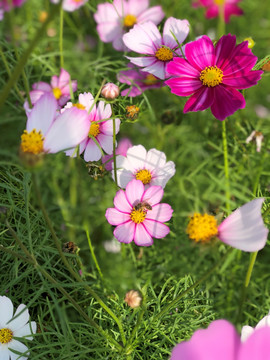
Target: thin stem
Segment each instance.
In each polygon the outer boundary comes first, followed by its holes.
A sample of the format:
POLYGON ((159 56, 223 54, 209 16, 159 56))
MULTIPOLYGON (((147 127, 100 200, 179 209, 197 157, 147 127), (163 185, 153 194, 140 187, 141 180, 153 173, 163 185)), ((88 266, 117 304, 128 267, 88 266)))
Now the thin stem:
POLYGON ((31 254, 25 246, 17 235, 16 233, 10 225, 8 221, 6 219, 6 225, 8 228, 12 236, 19 245, 27 257, 27 258, 32 259, 32 255, 31 254))
POLYGON ((64 66, 63 49, 63 25, 64 21, 63 16, 64 18, 64 12, 62 6, 60 8, 60 21, 59 38, 59 42, 60 60, 60 67, 63 68, 64 66))
POLYGON ((226 131, 226 118, 223 122, 222 120, 222 134, 223 144, 224 164, 224 169, 226 184, 226 205, 227 215, 230 214, 230 190, 229 173, 228 154, 227 142, 226 131))
POLYGON ((2 245, 0 245, 0 251, 2 251, 13 256, 14 258, 18 258, 25 262, 30 264, 34 264, 34 262, 30 259, 27 257, 27 258, 20 254, 10 249, 5 247, 2 245))
POLYGON ((218 6, 219 10, 219 14, 218 31, 218 38, 225 34, 226 29, 225 28, 225 9, 224 4, 218 6))
POLYGON ((102 279, 103 279, 103 275, 100 268, 96 257, 94 251, 91 240, 89 233, 89 232, 86 226, 85 225, 85 230, 88 241, 90 251, 95 264, 101 278, 102 279))
POLYGON ((116 161, 116 130, 115 117, 114 113, 113 104, 111 106, 112 111, 113 123, 113 155, 114 171, 114 175, 116 187, 118 188, 117 174, 116 161))

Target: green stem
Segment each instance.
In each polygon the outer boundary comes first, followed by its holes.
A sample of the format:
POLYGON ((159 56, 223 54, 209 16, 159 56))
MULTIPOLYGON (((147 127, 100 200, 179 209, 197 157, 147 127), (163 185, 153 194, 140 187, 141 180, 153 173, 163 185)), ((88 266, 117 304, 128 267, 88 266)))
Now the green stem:
POLYGON ((6 225, 8 228, 12 236, 21 248, 27 257, 27 258, 32 259, 32 255, 31 254, 25 246, 17 235, 16 233, 10 225, 8 221, 6 219, 6 225))
POLYGON ((118 188, 117 174, 116 159, 116 131, 115 116, 113 107, 113 103, 111 106, 112 111, 113 123, 113 155, 114 171, 114 175, 116 187, 118 188))
POLYGON ((226 185, 226 205, 227 215, 230 214, 230 189, 229 174, 228 155, 227 141, 226 130, 226 118, 223 122, 222 120, 222 134, 223 144, 224 164, 224 169, 226 185))
POLYGON ((220 5, 219 6, 219 14, 218 31, 218 38, 219 38, 223 35, 224 35, 226 30, 225 27, 225 9, 224 4, 220 5))
POLYGON ((89 233, 89 232, 86 226, 85 225, 85 230, 88 241, 90 251, 95 264, 101 278, 102 279, 103 279, 103 275, 100 268, 96 257, 94 251, 91 240, 89 233))
POLYGON ((63 68, 64 66, 63 49, 63 25, 64 19, 63 21, 64 14, 63 16, 64 12, 62 6, 60 8, 60 23, 59 38, 59 42, 60 60, 60 67, 63 68))
POLYGON ((14 258, 18 258, 22 260, 24 262, 31 264, 35 264, 32 260, 27 257, 27 258, 16 252, 10 249, 6 248, 2 245, 0 245, 0 251, 2 251, 13 256, 14 258))

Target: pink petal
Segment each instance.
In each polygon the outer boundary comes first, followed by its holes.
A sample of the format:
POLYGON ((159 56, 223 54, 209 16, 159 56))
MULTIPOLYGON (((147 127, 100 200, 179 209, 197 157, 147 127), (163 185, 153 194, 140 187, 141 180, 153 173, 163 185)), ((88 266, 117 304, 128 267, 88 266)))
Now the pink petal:
POLYGON ((148 21, 152 21, 156 25, 160 23, 164 17, 164 13, 161 7, 162 6, 156 6, 149 8, 142 12, 141 13, 137 18, 137 22, 139 23, 143 23, 148 21))
POLYGON ((114 21, 109 22, 103 23, 98 24, 97 29, 98 34, 101 40, 102 41, 106 43, 111 42, 118 37, 123 35, 123 32, 118 22, 114 21))
MULTIPOLYGON (((113 134, 113 120, 108 120, 106 121, 98 123, 100 124, 100 129, 103 134, 112 136, 113 134)), ((119 118, 116 118, 115 121, 115 133, 117 134, 119 132, 120 128, 120 124, 121 122, 119 118)))
POLYGON ((120 225, 130 220, 130 214, 125 213, 121 212, 114 208, 108 208, 106 211, 106 212, 105 216, 108 222, 112 225, 120 225))
POLYGON ((236 210, 230 215, 219 225, 218 230, 218 236, 220 240, 229 245, 233 247, 244 251, 251 252, 258 251, 264 247, 267 240, 268 230, 265 226, 261 214, 261 208, 264 201, 263 198, 259 198, 251 201, 236 210))
POLYGON ((173 210, 170 205, 165 203, 160 203, 162 204, 157 204, 152 207, 152 210, 148 210, 147 212, 146 219, 156 220, 157 221, 161 222, 165 222, 170 220, 172 216, 173 210))
POLYGON ((229 86, 233 87, 237 89, 243 89, 251 87, 257 84, 259 80, 260 80, 263 73, 263 71, 251 71, 247 74, 246 74, 238 76, 237 77, 238 73, 234 74, 235 76, 224 77, 223 80, 223 84, 229 86))
POLYGON ((113 138, 112 136, 102 135, 104 134, 99 134, 96 139, 99 143, 101 147, 107 154, 111 155, 113 152, 113 138))
POLYGON ((59 87, 61 89, 65 87, 67 85, 69 85, 70 77, 70 75, 65 69, 61 68, 61 69, 58 81, 58 85, 55 87, 59 87))
POLYGON ((94 102, 94 98, 92 94, 89 91, 88 93, 84 92, 84 93, 79 94, 79 103, 86 107, 85 109, 88 113, 90 109, 94 102))
POLYGON ((219 12, 218 7, 217 5, 213 5, 211 6, 206 10, 205 17, 208 19, 215 18, 213 17, 218 17, 219 12))
POLYGON ((142 222, 141 224, 137 224, 135 231, 134 240, 135 244, 139 246, 150 246, 153 244, 153 240, 151 236, 146 229, 143 224, 142 222))
POLYGON ((236 42, 236 36, 231 36, 233 35, 229 34, 221 37, 217 43, 215 48, 216 58, 216 66, 219 68, 225 68, 229 63, 231 59, 231 55, 234 50, 236 42))
POLYGON ((166 63, 158 60, 155 63, 142 69, 142 71, 145 71, 151 74, 152 74, 158 78, 162 80, 169 77, 165 70, 166 68, 166 63))
POLYGON ((121 190, 118 190, 114 199, 114 205, 116 209, 122 212, 124 212, 130 214, 131 210, 132 212, 132 207, 128 201, 127 200, 125 193, 125 191, 121 190))
POLYGON ((114 22, 118 22, 119 18, 119 16, 116 10, 115 9, 114 5, 107 3, 103 3, 105 4, 101 4, 97 5, 97 11, 94 15, 94 17, 95 21, 99 24, 100 23, 114 22))
POLYGON ((166 21, 164 25, 163 34, 163 39, 164 45, 172 49, 173 49, 179 46, 172 34, 173 33, 180 44, 182 44, 186 38, 189 32, 189 22, 186 20, 180 20, 173 17, 169 17, 166 21))
POLYGON ((135 227, 136 224, 134 222, 130 221, 123 224, 117 226, 114 231, 114 235, 117 240, 124 243, 129 243, 134 239, 135 227))
POLYGON ((149 220, 145 219, 143 223, 143 224, 148 232, 152 237, 160 239, 165 237, 170 231, 170 228, 166 225, 160 222, 153 220, 149 220))
MULTIPOLYGON (((149 0, 128 0, 126 5, 126 14, 131 14, 137 17, 141 12, 144 12, 149 6, 149 0)), ((141 22, 139 21, 138 21, 138 17, 136 22, 141 22)))
POLYGON ((195 67, 194 67, 190 64, 184 59, 178 57, 174 57, 172 61, 167 64, 167 66, 166 71, 170 74, 174 76, 182 76, 186 78, 188 77, 192 78, 199 79, 200 75, 200 71, 195 67))
POLYGON ((126 56, 126 58, 130 60, 131 63, 140 67, 145 67, 150 66, 157 62, 157 60, 156 58, 152 56, 146 57, 130 57, 126 56))
MULTIPOLYGON (((30 91, 29 95, 30 93, 30 96, 32 105, 35 105, 37 101, 41 98, 41 96, 45 94, 45 92, 41 90, 32 90, 34 91, 30 91)), ((26 100, 27 104, 29 103, 26 100)))
POLYGON ((237 5, 233 4, 225 4, 225 21, 227 24, 230 20, 230 16, 233 15, 239 16, 243 14, 244 13, 242 9, 240 9, 237 5))
POLYGON ((270 344, 269 340, 270 336, 270 328, 268 327, 262 327, 264 328, 257 329, 253 332, 251 336, 244 342, 240 350, 237 360, 270 360, 270 344))
POLYGON ((52 88, 51 87, 48 83, 42 82, 37 82, 39 83, 34 83, 32 86, 33 89, 35 90, 39 90, 45 92, 51 92, 52 88))
POLYGON ((201 81, 198 79, 187 78, 180 77, 178 78, 174 78, 166 80, 165 83, 167 85, 171 88, 171 92, 179 96, 187 96, 191 95, 195 92, 201 88, 203 88, 201 81))
POLYGON ((201 71, 206 68, 206 67, 215 65, 215 50, 211 39, 207 36, 202 36, 201 38, 195 41, 186 44, 185 49, 185 53, 186 57, 190 64, 196 68, 200 71, 201 71))
POLYGON ((190 111, 202 111, 210 107, 212 104, 214 100, 214 88, 205 86, 202 86, 201 88, 194 93, 186 103, 184 107, 183 112, 186 113, 190 111))
POLYGON ((142 201, 146 201, 152 206, 153 206, 159 203, 163 197, 164 191, 161 186, 150 186, 144 193, 142 199, 142 201))
POLYGON ((133 206, 140 202, 144 192, 144 187, 143 183, 139 180, 134 179, 129 182, 126 188, 126 197, 129 203, 133 206))
POLYGON ((110 118, 112 114, 111 108, 110 104, 106 104, 104 101, 100 101, 97 108, 97 116, 96 120, 109 119, 111 119, 110 118))
POLYGON ((84 154, 84 159, 86 162, 91 161, 98 161, 102 156, 102 154, 99 148, 95 142, 91 139, 90 138, 86 146, 84 154))

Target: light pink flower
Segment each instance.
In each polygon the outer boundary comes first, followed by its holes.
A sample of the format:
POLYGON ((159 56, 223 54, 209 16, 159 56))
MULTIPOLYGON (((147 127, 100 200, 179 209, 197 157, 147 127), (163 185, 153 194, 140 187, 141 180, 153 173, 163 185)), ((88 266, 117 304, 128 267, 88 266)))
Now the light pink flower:
POLYGON ((112 42, 114 48, 119 51, 127 51, 129 50, 124 44, 122 39, 123 35, 127 32, 136 24, 141 24, 147 21, 151 21, 155 24, 159 24, 164 16, 161 6, 156 6, 149 8, 149 0, 115 0, 111 3, 98 4, 97 11, 94 15, 95 20, 97 23, 97 31, 101 40, 106 43, 112 42))
POLYGON ((266 326, 270 327, 270 312, 269 314, 262 318, 255 327, 255 328, 252 327, 247 325, 243 326, 241 332, 241 341, 243 342, 247 340, 254 331, 258 329, 266 326))
POLYGON ((120 91, 119 92, 119 88, 116 84, 112 83, 106 83, 103 87, 101 91, 101 95, 107 100, 112 100, 116 99, 119 95, 120 91))
POLYGON ((126 46, 131 50, 140 54, 147 55, 143 57, 126 57, 134 64, 143 68, 142 70, 152 74, 158 78, 163 80, 170 76, 166 71, 166 64, 174 58, 176 53, 180 56, 181 52, 178 47, 178 43, 182 44, 189 32, 189 22, 186 20, 180 20, 170 17, 165 22, 163 31, 163 35, 161 35, 157 27, 153 22, 149 22, 142 24, 138 24, 126 34, 123 36, 123 40, 126 46), (174 36, 176 37, 177 41, 175 40, 174 36))
MULTIPOLYGON (((130 139, 126 138, 122 138, 119 142, 115 152, 116 152, 116 155, 119 155, 126 156, 127 152, 127 151, 132 145, 130 139)), ((112 170, 113 158, 111 155, 105 155, 102 157, 102 161, 103 165, 105 162, 105 167, 107 171, 111 171, 112 170), (109 161, 107 160, 112 159, 109 161)))
MULTIPOLYGON (((63 10, 67 11, 72 12, 76 10, 85 4, 88 0, 63 0, 62 6, 63 10)), ((51 0, 52 3, 57 4, 61 1, 59 0, 51 0)))
POLYGON ((257 330, 250 336, 246 342, 241 343, 240 338, 233 325, 225 320, 216 320, 211 323, 207 329, 202 329, 195 331, 195 332, 189 341, 184 341, 174 347, 170 360, 252 360, 270 360, 270 327, 265 327, 257 330))
POLYGON ((256 143, 256 148, 257 152, 260 152, 261 150, 262 142, 264 138, 263 134, 259 131, 253 130, 251 134, 246 138, 246 142, 247 144, 254 140, 256 143))
POLYGON ((197 0, 199 1, 193 3, 194 8, 195 7, 200 6, 207 8, 206 9, 205 17, 209 19, 220 16, 219 15, 219 6, 224 6, 224 11, 225 21, 227 24, 230 20, 230 17, 233 15, 239 16, 243 14, 243 10, 236 5, 242 0, 197 0))
POLYGON ((105 215, 108 222, 112 225, 116 226, 114 233, 115 238, 120 242, 129 243, 134 240, 135 244, 139 246, 149 246, 153 244, 153 238, 163 238, 169 233, 170 229, 164 222, 169 221, 173 211, 169 204, 159 203, 163 196, 163 189, 159 186, 151 186, 146 191, 143 183, 139 180, 132 180, 127 186, 126 191, 122 190, 118 191, 114 199, 115 208, 108 208, 105 215))
POLYGON ((4 16, 4 12, 8 12, 9 11, 13 8, 16 7, 21 7, 26 0, 0 0, 0 20, 2 20, 4 16))

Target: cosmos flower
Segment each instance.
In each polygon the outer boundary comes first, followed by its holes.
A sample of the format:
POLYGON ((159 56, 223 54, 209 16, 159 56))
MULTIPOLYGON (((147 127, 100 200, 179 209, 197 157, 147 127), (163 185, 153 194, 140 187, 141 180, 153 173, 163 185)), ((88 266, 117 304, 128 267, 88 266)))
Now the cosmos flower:
POLYGON ((255 328, 252 327, 247 325, 243 326, 241 332, 241 341, 243 342, 247 340, 254 331, 258 329, 266 326, 270 327, 270 313, 264 317, 258 323, 255 327, 255 328))
POLYGON ((120 71, 117 76, 118 81, 125 84, 130 85, 130 88, 123 90, 121 93, 122 97, 127 95, 131 97, 135 97, 142 94, 145 90, 153 88, 157 88, 161 87, 162 82, 157 78, 155 76, 136 67, 132 64, 128 64, 129 70, 120 71))
MULTIPOLYGON (((76 10, 85 4, 88 0, 63 0, 62 6, 63 10, 70 12, 72 12, 76 10)), ((52 3, 57 4, 61 1, 59 0, 51 0, 52 3)))
POLYGON ((13 6, 14 7, 21 7, 26 0, 0 0, 0 20, 2 20, 4 16, 4 12, 7 12, 11 10, 13 6))
POLYGON ((189 32, 189 22, 186 20, 180 20, 170 17, 165 22, 163 31, 163 35, 161 35, 156 25, 150 21, 143 24, 136 24, 128 33, 123 36, 123 40, 126 46, 131 50, 140 54, 147 55, 143 57, 126 57, 134 64, 143 68, 142 70, 152 74, 158 78, 163 80, 170 76, 166 71, 166 66, 171 60, 175 58, 175 54, 181 55, 181 52, 179 48, 178 43, 182 44, 189 32), (174 36, 176 37, 177 41, 175 40, 174 36))
POLYGON ((38 154, 43 153, 56 153, 76 146, 87 136, 90 126, 87 113, 75 107, 67 110, 62 115, 57 115, 56 111, 58 106, 55 98, 52 93, 45 93, 35 105, 28 117, 26 128, 21 137, 21 149, 22 153, 38 154))
POLYGON ((206 214, 203 215, 196 213, 191 217, 187 228, 187 232, 190 238, 195 241, 207 242, 212 238, 216 236, 223 242, 235 248, 248 252, 253 252, 261 250, 266 244, 268 234, 268 230, 265 226, 261 214, 261 209, 264 199, 262 198, 257 198, 247 203, 233 212, 218 226, 214 216, 206 214))
MULTIPOLYGON (((133 179, 141 180, 146 187, 146 188, 153 185, 158 185, 164 188, 169 179, 175 174, 175 165, 172 161, 166 162, 166 154, 156 149, 151 149, 147 152, 145 148, 141 145, 138 145, 128 148, 126 156, 119 156, 116 158, 117 174, 117 183, 121 188, 125 188, 129 182, 133 179)), ((114 178, 114 171, 112 171, 113 180, 114 178)))
POLYGON ((134 179, 127 184, 126 191, 121 189, 117 193, 114 199, 115 208, 108 208, 105 215, 108 222, 112 225, 116 226, 114 233, 115 238, 120 242, 129 243, 134 240, 135 244, 139 246, 149 246, 153 244, 153 238, 164 238, 170 231, 169 227, 163 223, 170 220, 173 211, 169 204, 159 203, 163 196, 163 189, 159 186, 152 186, 145 190, 143 183, 139 180, 134 179))
POLYGON ((270 360, 270 344, 269 340, 270 336, 270 327, 264 327, 255 331, 244 343, 241 343, 240 337, 232 324, 225 320, 216 320, 211 323, 207 329, 200 329, 195 332, 189 341, 184 341, 174 347, 170 360, 253 360, 270 360))
POLYGON ((208 36, 203 36, 197 40, 186 44, 185 49, 185 53, 186 59, 175 57, 167 66, 167 72, 174 77, 164 82, 171 88, 171 92, 179 96, 191 96, 185 105, 183 112, 186 113, 192 111, 201 111, 210 107, 213 114, 217 119, 222 120, 231 115, 237 110, 245 107, 245 100, 242 94, 238 90, 246 89, 257 84, 261 77, 263 71, 251 71, 257 60, 248 47, 247 41, 241 43, 236 46, 236 37, 229 34, 221 37, 215 47, 208 36))
MULTIPOLYGON (((111 118, 112 113, 110 104, 106 104, 102 100, 96 107, 95 101, 91 93, 79 94, 79 102, 76 104, 68 103, 65 108, 66 109, 72 107, 77 107, 82 110, 87 116, 90 129, 88 133, 81 142, 79 148, 79 152, 81 155, 84 151, 84 160, 88 162, 91 161, 97 161, 101 159, 102 154, 100 147, 109 155, 113 153, 113 121, 111 118)), ((116 130, 116 135, 119 131, 120 125, 120 119, 116 118, 115 120, 116 130)), ((76 152, 74 148, 65 153, 70 156, 76 156, 76 152)))
POLYGON ((220 16, 219 15, 219 8, 224 5, 224 14, 226 24, 230 21, 230 17, 233 15, 239 16, 243 14, 243 10, 236 5, 242 0, 197 0, 197 1, 193 3, 194 7, 201 6, 206 8, 206 10, 205 17, 209 19, 220 16))
MULTIPOLYGON (((119 142, 115 152, 117 156, 118 155, 126 156, 127 152, 127 151, 132 145, 130 139, 126 138, 122 138, 119 142)), ((102 163, 105 164, 105 167, 107 171, 111 171, 112 170, 113 158, 111 155, 104 155, 102 158, 102 163), (107 160, 112 159, 109 161, 107 160)))
POLYGON ((251 134, 246 138, 246 142, 247 144, 254 140, 255 140, 256 144, 256 148, 257 152, 260 152, 261 150, 262 142, 264 138, 263 134, 261 132, 254 130, 253 130, 251 134))
POLYGON ((20 303, 14 315, 14 310, 12 302, 8 297, 4 296, 0 296, 0 358, 4 360, 12 360, 21 359, 25 360, 29 357, 29 352, 27 346, 22 343, 14 338, 19 338, 24 337, 29 340, 33 340, 32 334, 36 334, 36 322, 32 321, 29 324, 29 313, 26 306, 20 303), (19 356, 10 350, 14 350, 25 355, 19 356))
POLYGON ((147 21, 151 21, 155 24, 159 24, 164 16, 161 6, 156 6, 149 8, 149 0, 115 0, 111 3, 98 4, 97 11, 94 15, 94 18, 97 23, 97 31, 101 40, 106 43, 112 42, 114 48, 119 51, 126 51, 130 50, 124 45, 122 38, 124 34, 133 28, 134 24, 141 24, 147 21))

